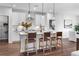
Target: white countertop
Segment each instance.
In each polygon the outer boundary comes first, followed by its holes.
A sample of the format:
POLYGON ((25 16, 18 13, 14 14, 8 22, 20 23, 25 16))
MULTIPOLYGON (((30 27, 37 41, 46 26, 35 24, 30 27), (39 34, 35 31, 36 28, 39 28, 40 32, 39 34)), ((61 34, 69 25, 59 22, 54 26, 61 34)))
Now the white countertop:
POLYGON ((20 35, 27 35, 27 33, 25 32, 19 32, 20 35))

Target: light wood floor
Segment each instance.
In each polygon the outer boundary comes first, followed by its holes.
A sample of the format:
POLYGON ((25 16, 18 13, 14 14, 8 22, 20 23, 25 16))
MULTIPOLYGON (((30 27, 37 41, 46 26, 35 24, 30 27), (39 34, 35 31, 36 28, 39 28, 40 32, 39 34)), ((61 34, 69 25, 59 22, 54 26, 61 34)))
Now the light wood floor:
MULTIPOLYGON (((20 53, 20 43, 17 43, 9 44, 6 42, 0 42, 0 56, 19 56, 23 55, 21 56, 25 55, 27 54, 24 54, 20 53)), ((71 52, 76 50, 76 43, 74 42, 69 42, 68 39, 64 39, 63 41, 64 43, 63 44, 64 48, 63 46, 63 51, 62 53, 60 49, 54 49, 51 53, 47 52, 46 55, 47 56, 70 56, 70 54, 71 52)))

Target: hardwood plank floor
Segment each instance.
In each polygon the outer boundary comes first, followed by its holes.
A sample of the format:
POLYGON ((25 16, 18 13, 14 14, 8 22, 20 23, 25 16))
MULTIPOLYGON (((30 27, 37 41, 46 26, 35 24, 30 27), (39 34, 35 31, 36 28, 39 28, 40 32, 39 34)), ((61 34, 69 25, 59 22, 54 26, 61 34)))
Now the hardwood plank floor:
MULTIPOLYGON (((20 43, 17 43, 9 44, 6 42, 0 42, 0 56, 26 56, 26 53, 20 53, 20 43)), ((53 52, 48 53, 50 52, 45 53, 45 56, 70 56, 70 54, 71 52, 76 50, 76 43, 74 42, 69 42, 68 39, 63 39, 63 51, 62 53, 60 49, 55 49, 51 51, 53 52)), ((41 56, 43 54, 39 53, 38 56, 41 56)), ((31 54, 34 56, 36 54, 31 54)))

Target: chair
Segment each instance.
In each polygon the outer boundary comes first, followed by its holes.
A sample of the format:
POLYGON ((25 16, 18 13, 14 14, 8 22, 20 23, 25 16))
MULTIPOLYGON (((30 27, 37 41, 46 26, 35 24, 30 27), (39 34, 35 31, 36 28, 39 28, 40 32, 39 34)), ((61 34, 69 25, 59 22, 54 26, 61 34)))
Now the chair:
POLYGON ((56 46, 56 33, 52 33, 51 36, 51 49, 53 45, 55 48, 56 46))
POLYGON ((43 54, 44 54, 46 49, 48 49, 47 46, 49 46, 50 47, 50 51, 51 51, 51 41, 50 32, 44 32, 43 34, 43 38, 40 38, 39 44, 39 48, 42 47, 43 49, 43 54), (42 42, 42 46, 41 47, 40 42, 42 42), (48 40, 50 43, 48 45, 48 40), (46 43, 46 45, 43 44, 46 43))
POLYGON ((27 51, 27 55, 30 55, 28 54, 32 51, 28 49, 33 49, 34 49, 36 53, 37 54, 36 41, 36 33, 28 33, 28 36, 26 40, 26 44, 27 48, 26 47, 27 51), (33 47, 31 47, 29 48, 28 45, 29 43, 33 43, 33 47), (28 50, 29 50, 29 51, 28 52, 28 50))
POLYGON ((56 48, 62 47, 60 48, 64 49, 63 48, 62 36, 62 32, 56 32, 56 39, 57 43, 56 44, 56 48))

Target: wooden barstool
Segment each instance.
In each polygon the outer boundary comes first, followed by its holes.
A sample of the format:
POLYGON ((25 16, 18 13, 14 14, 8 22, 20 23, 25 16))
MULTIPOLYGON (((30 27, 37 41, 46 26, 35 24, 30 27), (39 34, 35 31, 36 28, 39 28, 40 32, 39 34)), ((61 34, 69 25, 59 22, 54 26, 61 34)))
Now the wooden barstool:
POLYGON ((40 39, 39 43, 39 47, 41 47, 43 48, 43 54, 46 52, 44 51, 48 49, 47 46, 50 48, 50 52, 51 50, 51 41, 50 32, 44 32, 43 36, 44 37, 40 39), (42 44, 42 47, 40 43, 40 42, 44 42, 42 44), (50 43, 48 45, 48 40, 50 43), (44 44, 45 42, 46 44, 47 45, 44 44))
POLYGON ((59 46, 62 50, 63 52, 63 47, 62 36, 62 32, 56 32, 56 37, 57 43, 56 44, 56 48, 59 48, 59 46))
POLYGON ((55 46, 56 48, 56 33, 51 33, 51 50, 53 45, 54 48, 55 46))
POLYGON ((26 40, 26 44, 27 48, 26 46, 27 51, 27 55, 29 55, 30 52, 34 52, 35 50, 37 56, 37 49, 36 44, 37 46, 36 41, 36 33, 28 33, 28 36, 26 40), (30 47, 29 49, 28 45, 29 43, 33 43, 33 47, 30 47), (35 49, 33 50, 28 50, 30 49, 35 49))

